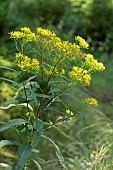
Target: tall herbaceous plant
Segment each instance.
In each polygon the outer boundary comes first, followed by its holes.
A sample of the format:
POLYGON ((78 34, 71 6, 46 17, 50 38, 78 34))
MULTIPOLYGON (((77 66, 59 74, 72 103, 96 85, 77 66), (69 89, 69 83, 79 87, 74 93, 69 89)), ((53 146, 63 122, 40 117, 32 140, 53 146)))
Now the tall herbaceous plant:
MULTIPOLYGON (((14 128, 18 135, 19 139, 18 141, 2 140, 0 143, 0 147, 7 145, 13 145, 13 144, 18 146, 17 154, 18 158, 14 165, 10 165, 9 167, 15 170, 19 170, 24 169, 28 166, 31 160, 36 166, 40 167, 39 163, 33 156, 33 152, 37 150, 37 146, 41 138, 46 138, 43 140, 49 140, 53 145, 55 147, 56 155, 58 158, 60 163, 65 169, 66 167, 64 160, 59 148, 50 137, 50 135, 47 135, 46 130, 47 129, 53 128, 66 137, 69 138, 67 134, 58 128, 58 123, 63 123, 73 118, 74 119, 79 114, 81 114, 81 110, 88 106, 94 105, 98 105, 98 104, 95 98, 86 98, 84 102, 82 102, 80 108, 76 108, 76 105, 72 107, 63 97, 63 93, 70 93, 69 89, 73 87, 80 86, 84 87, 86 86, 90 86, 91 78, 91 74, 95 71, 103 71, 105 68, 103 64, 94 59, 93 55, 84 53, 89 48, 89 44, 85 40, 79 36, 75 36, 75 42, 73 43, 66 41, 61 40, 55 33, 45 29, 37 28, 35 33, 30 30, 30 28, 24 27, 18 31, 14 31, 9 33, 11 39, 14 39, 16 46, 17 52, 14 59, 17 69, 15 70, 11 68, 1 66, 2 69, 7 69, 11 71, 14 71, 17 77, 17 82, 9 79, 3 78, 0 79, 7 81, 12 84, 14 84, 13 88, 15 91, 15 96, 11 99, 5 103, 1 104, 1 109, 5 109, 14 106, 20 106, 25 108, 22 113, 22 117, 20 118, 10 120, 7 122, 2 122, 0 126, 0 132, 1 132, 10 128, 14 128), (21 135, 23 131, 25 135, 24 141, 21 135)), ((6 164, 1 164, 6 167, 6 164)))

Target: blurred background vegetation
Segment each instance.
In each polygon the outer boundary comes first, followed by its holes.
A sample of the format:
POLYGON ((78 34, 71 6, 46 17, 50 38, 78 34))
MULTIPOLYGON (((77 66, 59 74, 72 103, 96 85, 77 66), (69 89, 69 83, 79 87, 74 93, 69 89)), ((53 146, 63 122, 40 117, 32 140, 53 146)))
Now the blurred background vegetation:
MULTIPOLYGON (((38 0, 6 0, 8 1, 0 0, 0 65, 16 68, 13 61, 14 59, 15 47, 14 42, 9 39, 8 32, 19 29, 21 27, 25 26, 29 27, 34 31, 36 27, 40 27, 52 30, 60 37, 64 40, 74 41, 74 36, 79 35, 86 39, 90 45, 89 53, 92 53, 99 61, 103 62, 106 68, 104 72, 94 74, 92 77, 91 87, 87 89, 83 89, 83 93, 78 88, 77 92, 74 92, 76 96, 80 101, 86 91, 87 91, 90 96, 97 98, 100 107, 91 109, 85 110, 83 115, 77 120, 72 120, 67 124, 65 124, 65 131, 72 137, 73 141, 66 139, 55 132, 51 132, 54 139, 61 148, 61 150, 65 159, 68 170, 77 170, 79 169, 84 170, 88 169, 89 170, 113 170, 113 156, 112 158, 113 150, 113 0, 38 0)), ((41 141, 39 148, 41 159, 39 159, 43 170, 62 170, 54 154, 53 147, 46 141, 41 141)), ((1 103, 6 101, 12 97, 14 93, 13 89, 4 81, 0 81, 0 101, 1 103)), ((22 108, 12 108, 6 111, 0 110, 0 121, 6 121, 12 118, 16 118, 23 114, 22 108)), ((11 164, 16 157, 14 153, 16 148, 4 147, 0 152, 0 162, 3 162, 11 164)), ((12 79, 16 79, 15 75, 9 71, 0 70, 0 77, 4 77, 12 79)), ((1 134, 0 138, 5 139, 18 137, 11 130, 1 134)))

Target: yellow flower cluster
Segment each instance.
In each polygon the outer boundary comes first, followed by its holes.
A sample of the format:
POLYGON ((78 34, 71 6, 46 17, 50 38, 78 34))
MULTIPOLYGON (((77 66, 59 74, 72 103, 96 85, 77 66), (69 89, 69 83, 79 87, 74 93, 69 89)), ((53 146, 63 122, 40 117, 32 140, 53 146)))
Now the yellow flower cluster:
POLYGON ((56 37, 56 34, 55 33, 50 31, 51 30, 47 30, 39 27, 37 28, 36 29, 37 33, 40 35, 48 37, 56 37))
POLYGON ((75 36, 75 40, 78 41, 80 47, 87 49, 88 49, 89 45, 85 40, 84 38, 83 40, 83 38, 79 36, 75 36))
POLYGON ((98 106, 97 100, 94 98, 89 98, 85 99, 85 104, 88 105, 94 105, 98 106))
POLYGON ((16 39, 23 38, 24 37, 24 33, 19 31, 14 31, 13 33, 13 31, 8 34, 10 34, 10 38, 16 39))
POLYGON ((81 68, 76 67, 78 66, 73 66, 72 72, 71 70, 68 74, 70 78, 79 84, 83 86, 87 86, 85 85, 89 86, 90 84, 91 77, 89 73, 88 75, 88 71, 81 68))
POLYGON ((26 33, 31 33, 31 32, 30 28, 26 27, 22 27, 20 30, 26 33))
POLYGON ((63 54, 61 55, 65 58, 72 59, 74 59, 79 49, 80 49, 76 44, 76 47, 74 42, 73 44, 67 41, 60 41, 60 40, 56 42, 55 45, 56 50, 59 50, 57 51, 63 54))
POLYGON ((26 27, 24 27, 19 30, 21 31, 14 31, 13 33, 13 31, 8 34, 10 34, 10 38, 16 39, 20 39, 23 38, 24 42, 27 42, 36 40, 37 36, 36 38, 35 33, 31 32, 30 28, 26 27))
POLYGON ((39 67, 39 61, 38 60, 33 58, 34 59, 31 59, 27 56, 25 56, 21 53, 16 53, 16 61, 18 65, 18 68, 19 66, 21 70, 31 72, 29 71, 35 72, 33 71, 38 71, 39 67))
MULTIPOLYGON (((78 43, 78 45, 75 43, 71 43, 68 41, 62 41, 59 37, 58 38, 54 32, 41 28, 36 28, 36 33, 34 33, 27 27, 23 27, 18 31, 10 32, 10 38, 13 38, 17 40, 22 38, 22 43, 24 44, 31 41, 36 42, 35 46, 36 45, 40 47, 42 46, 41 50, 43 50, 41 52, 43 56, 43 62, 47 62, 47 67, 44 68, 44 73, 47 75, 57 76, 61 76, 68 73, 68 75, 71 79, 72 80, 80 85, 84 86, 88 84, 89 87, 91 78, 90 74, 91 72, 96 70, 101 71, 105 69, 104 65, 100 62, 99 62, 95 59, 94 59, 93 55, 89 54, 85 54, 81 49, 82 48, 88 49, 89 45, 82 37, 78 36, 75 37, 75 39, 78 43), (70 61, 74 61, 79 67, 75 66, 73 66, 72 70, 69 71, 71 65, 70 61), (49 68, 48 64, 49 65, 51 66, 49 68), (67 67, 67 63, 69 63, 68 65, 67 67)), ((31 59, 27 56, 22 55, 24 54, 18 53, 16 55, 16 60, 18 64, 19 67, 24 71, 37 70, 35 69, 39 68, 39 64, 38 60, 34 59, 31 59)))
POLYGON ((103 63, 99 62, 95 59, 94 59, 93 55, 89 54, 86 54, 85 61, 85 66, 92 70, 104 71, 103 70, 105 69, 105 65, 104 67, 103 63))

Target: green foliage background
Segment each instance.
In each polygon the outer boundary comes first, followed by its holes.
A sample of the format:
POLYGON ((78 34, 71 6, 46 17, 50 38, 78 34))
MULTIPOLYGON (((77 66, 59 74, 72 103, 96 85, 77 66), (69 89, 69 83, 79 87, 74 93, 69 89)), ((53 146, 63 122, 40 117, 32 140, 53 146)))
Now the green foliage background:
MULTIPOLYGON (((1 0, 0 3, 0 65, 8 66, 14 68, 16 67, 13 63, 15 51, 14 44, 9 38, 8 32, 18 29, 23 26, 27 26, 34 30, 36 26, 50 29, 63 39, 73 41, 73 37, 76 35, 80 35, 88 41, 90 45, 90 50, 98 60, 103 62, 107 69, 102 73, 94 74, 90 89, 83 89, 82 94, 79 89, 76 95, 79 100, 84 96, 85 91, 89 91, 90 95, 97 98, 99 102, 99 108, 86 110, 83 116, 78 120, 69 122, 69 125, 65 124, 65 131, 75 140, 71 141, 62 137, 53 131, 53 137, 62 150, 68 169, 75 170, 81 169, 86 170, 86 168, 93 169, 95 168, 99 170, 103 169, 108 170, 112 170, 113 164, 112 151, 113 153, 113 141, 112 143, 113 133, 113 94, 113 46, 113 0, 61 0, 18 0, 20 1, 8 0, 7 1, 1 0), (92 154, 92 151, 96 151, 98 158, 96 163, 94 162, 95 154, 92 154), (104 152, 100 153, 102 148, 104 152)), ((43 160, 39 160, 44 170, 51 170, 51 166, 53 170, 60 170, 61 168, 53 153, 53 148, 48 141, 41 141, 39 149, 43 160)), ((14 152, 16 148, 4 147, 0 153, 0 162, 12 163, 15 158, 14 152), (9 148, 9 152, 5 151, 9 148)), ((0 121, 5 121, 10 119, 19 117, 22 113, 22 109, 18 107, 17 109, 13 108, 8 111, 4 111, 0 110, 0 121)), ((0 81, 0 102, 4 102, 12 96, 14 92, 4 81, 0 81)), ((1 139, 11 138, 13 139, 18 136, 10 129, 0 136, 1 139)), ((0 77, 5 77, 7 78, 16 79, 15 75, 12 72, 0 70, 0 77)))

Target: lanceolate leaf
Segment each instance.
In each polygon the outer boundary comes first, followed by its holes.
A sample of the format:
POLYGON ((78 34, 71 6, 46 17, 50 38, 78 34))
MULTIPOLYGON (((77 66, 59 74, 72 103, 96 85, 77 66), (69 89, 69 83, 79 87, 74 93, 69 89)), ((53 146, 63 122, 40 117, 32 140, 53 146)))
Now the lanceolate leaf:
POLYGON ((20 104, 25 102, 25 99, 21 97, 16 97, 18 98, 12 98, 6 102, 0 104, 0 106, 2 106, 12 104, 20 104))
POLYGON ((6 78, 2 78, 0 77, 1 80, 4 80, 11 83, 15 84, 19 86, 20 85, 16 82, 12 80, 6 78))
POLYGON ((5 170, 12 170, 12 166, 7 165, 9 164, 4 163, 0 163, 0 168, 3 167, 4 169, 5 170))
POLYGON ((66 168, 66 166, 64 160, 64 159, 61 152, 59 148, 54 142, 54 141, 44 135, 41 136, 49 140, 53 145, 56 151, 56 155, 58 158, 61 165, 65 168, 66 168))
POLYGON ((17 153, 19 158, 17 163, 16 164, 13 168, 13 170, 22 170, 25 166, 27 162, 30 157, 32 150, 31 145, 29 144, 22 144, 18 149, 17 153))
POLYGON ((49 93, 49 94, 52 93, 58 92, 62 91, 58 88, 54 88, 50 90, 49 93))
POLYGON ((61 115, 67 116, 67 114, 63 111, 58 110, 56 107, 50 106, 51 107, 44 109, 47 110, 52 111, 57 113, 61 115))
POLYGON ((30 91, 34 101, 37 106, 38 104, 37 100, 36 95, 30 87, 29 89, 30 91))
POLYGON ((38 169, 38 170, 42 170, 41 166, 40 165, 37 161, 33 159, 33 162, 37 165, 38 169))
POLYGON ((6 66, 0 66, 1 69, 7 69, 15 72, 17 71, 13 69, 6 66))
POLYGON ((9 120, 9 121, 4 123, 1 125, 0 126, 0 132, 4 131, 4 130, 8 129, 13 126, 17 126, 27 123, 27 121, 23 119, 19 118, 21 119, 15 119, 9 120))
POLYGON ((12 168, 13 167, 9 166, 4 169, 5 170, 12 170, 12 168))
POLYGON ((36 75, 34 76, 33 76, 29 78, 28 78, 27 82, 31 81, 32 80, 38 76, 36 75))
POLYGON ((71 140, 70 136, 68 135, 63 131, 54 125, 52 125, 52 127, 65 137, 71 140))
POLYGON ((50 123, 44 122, 44 125, 46 125, 50 127, 55 129, 56 130, 65 137, 71 140, 70 136, 68 135, 63 131, 59 128, 54 125, 52 124, 54 123, 50 123))
POLYGON ((53 96, 52 95, 48 95, 44 94, 36 93, 37 97, 46 98, 53 98, 53 96))
POLYGON ((27 106, 27 103, 22 103, 20 104, 9 104, 8 106, 4 107, 5 106, 0 106, 0 110, 1 109, 5 110, 11 108, 9 107, 22 106, 28 107, 31 111, 33 111, 33 107, 32 109, 31 105, 28 104, 27 106))
POLYGON ((20 144, 16 141, 3 140, 1 141, 0 142, 0 149, 5 146, 8 145, 18 145, 20 144))
POLYGON ((18 104, 18 100, 14 99, 16 98, 12 98, 6 102, 0 104, 0 106, 2 106, 12 104, 18 104))
POLYGON ((35 118, 34 125, 35 132, 34 132, 32 140, 32 146, 34 149, 35 145, 36 147, 39 142, 41 137, 41 136, 43 132, 43 121, 39 119, 35 118))
POLYGON ((40 88, 40 84, 39 86, 38 82, 32 81, 31 82, 27 82, 26 86, 24 87, 29 88, 31 86, 37 88, 41 89, 40 88))

